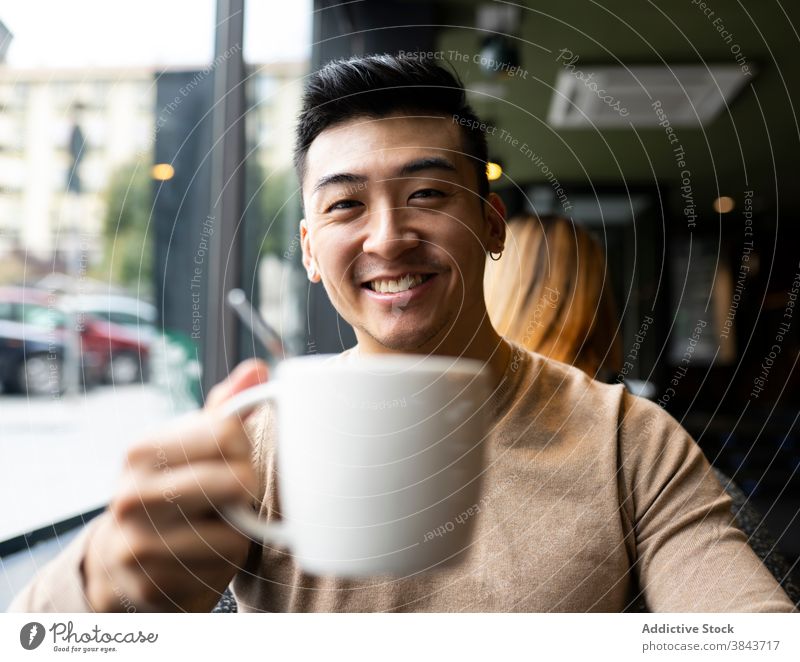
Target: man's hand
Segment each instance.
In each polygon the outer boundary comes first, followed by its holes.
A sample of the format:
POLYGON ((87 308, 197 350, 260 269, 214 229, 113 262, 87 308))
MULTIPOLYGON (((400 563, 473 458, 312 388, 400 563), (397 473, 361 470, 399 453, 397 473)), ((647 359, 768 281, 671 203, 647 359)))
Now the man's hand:
POLYGON ((251 461, 251 446, 239 417, 223 418, 219 406, 236 393, 267 380, 267 369, 263 362, 252 360, 243 363, 209 393, 205 409, 183 418, 156 436, 129 449, 121 487, 117 492, 90 539, 83 567, 87 599, 95 611, 120 611, 131 605, 146 611, 210 611, 245 559, 250 540, 226 523, 222 509, 225 505, 251 502, 258 482, 251 461))

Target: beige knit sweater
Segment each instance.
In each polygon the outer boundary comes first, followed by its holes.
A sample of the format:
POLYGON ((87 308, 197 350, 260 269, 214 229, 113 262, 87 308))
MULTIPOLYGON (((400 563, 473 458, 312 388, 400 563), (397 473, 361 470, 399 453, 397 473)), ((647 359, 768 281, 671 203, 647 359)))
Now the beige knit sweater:
MULTIPOLYGON (((379 577, 359 581, 310 576, 300 571, 287 551, 253 545, 245 566, 234 579, 233 588, 241 611, 443 611, 613 612, 625 610, 642 595, 651 611, 729 611, 790 612, 794 606, 748 546, 745 536, 731 525, 730 503, 699 448, 677 422, 655 404, 632 396, 621 386, 594 382, 576 369, 515 347, 513 359, 492 397, 495 415, 488 453, 490 467, 476 514, 476 535, 468 558, 460 567, 411 577, 379 577)), ((83 597, 80 567, 86 535, 82 535, 31 583, 14 603, 13 609, 31 611, 80 611, 89 608, 83 597)), ((259 509, 264 518, 280 518, 273 447, 274 425, 268 408, 251 417, 256 464, 264 497, 259 509)))

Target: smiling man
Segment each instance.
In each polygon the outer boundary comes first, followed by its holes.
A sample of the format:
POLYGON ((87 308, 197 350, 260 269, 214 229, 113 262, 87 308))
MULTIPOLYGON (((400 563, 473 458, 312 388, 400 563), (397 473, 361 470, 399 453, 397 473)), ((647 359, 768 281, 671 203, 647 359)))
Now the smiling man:
POLYGON ((302 183, 306 218, 300 223, 304 260, 311 281, 322 281, 336 310, 355 328, 361 352, 397 351, 462 355, 484 359, 495 353, 496 370, 502 372, 511 352, 489 323, 483 298, 483 268, 487 251, 502 252, 505 237, 504 206, 498 195, 488 192, 486 139, 482 133, 464 130, 453 118, 473 115, 449 73, 410 61, 373 60, 369 65, 381 91, 358 88, 364 63, 344 63, 321 71, 309 88, 298 133, 297 164, 302 183), (420 85, 427 75, 430 85, 423 95, 410 84, 416 76, 420 85))
MULTIPOLYGON (((304 260, 312 280, 322 280, 335 308, 356 330, 362 352, 405 351, 486 357, 486 350, 503 346, 487 318, 483 297, 483 266, 487 249, 501 252, 505 234, 502 203, 495 193, 483 198, 473 158, 463 153, 461 131, 448 118, 394 114, 382 117, 353 119, 322 133, 309 148, 304 182, 310 184, 301 229, 304 260), (354 181, 362 185, 356 192, 354 181)), ((508 359, 507 348, 498 355, 498 366, 508 359)))
MULTIPOLYGON (((622 388, 591 381, 578 370, 530 353, 500 337, 489 322, 482 288, 486 254, 502 252, 505 239, 504 205, 488 188, 485 127, 467 104, 463 87, 450 72, 430 62, 378 56, 331 63, 310 78, 298 127, 296 164, 302 186, 305 218, 300 224, 304 264, 311 282, 321 281, 338 313, 354 327, 359 345, 343 355, 406 352, 466 356, 487 362, 494 376, 492 441, 485 493, 469 560, 462 567, 425 576, 351 581, 308 576, 283 551, 253 546, 246 567, 233 582, 241 609, 280 611, 496 611, 618 611, 642 596, 652 610, 791 611, 791 603, 730 522, 729 503, 698 447, 678 424, 656 405, 633 397, 622 388)), ((266 412, 255 429, 262 517, 280 515, 272 442, 274 431, 266 412)))
POLYGON ((662 408, 629 394, 623 386, 593 382, 581 370, 532 354, 500 337, 489 322, 483 295, 485 255, 502 252, 505 239, 504 207, 488 189, 486 139, 456 77, 433 63, 382 55, 331 63, 310 77, 298 126, 296 164, 301 181, 305 216, 300 225, 304 264, 311 282, 322 282, 338 312, 354 327, 359 344, 335 359, 346 361, 359 354, 414 353, 465 356, 486 362, 494 379, 489 405, 492 421, 483 496, 475 506, 476 532, 466 561, 458 567, 417 576, 349 580, 305 574, 287 552, 248 541, 220 517, 223 505, 250 497, 263 519, 279 519, 273 419, 268 408, 254 414, 247 424, 254 452, 240 423, 222 418, 218 404, 264 377, 262 366, 246 363, 210 395, 206 410, 130 450, 123 486, 104 513, 18 597, 15 609, 42 611, 118 610, 131 603, 138 609, 210 609, 230 580, 241 611, 622 611, 643 597, 649 609, 660 611, 792 611, 792 604, 731 522, 730 503, 697 445, 662 408), (178 496, 167 504, 161 494, 170 485, 178 496))

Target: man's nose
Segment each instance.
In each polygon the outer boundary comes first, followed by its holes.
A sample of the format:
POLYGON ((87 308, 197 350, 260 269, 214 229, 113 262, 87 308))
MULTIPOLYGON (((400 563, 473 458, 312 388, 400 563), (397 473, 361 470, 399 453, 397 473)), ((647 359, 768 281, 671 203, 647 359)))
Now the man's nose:
POLYGON ((419 246, 421 241, 419 235, 411 226, 407 218, 408 209, 393 207, 387 207, 374 211, 368 226, 368 234, 363 243, 363 251, 380 257, 388 261, 393 260, 406 251, 419 246))

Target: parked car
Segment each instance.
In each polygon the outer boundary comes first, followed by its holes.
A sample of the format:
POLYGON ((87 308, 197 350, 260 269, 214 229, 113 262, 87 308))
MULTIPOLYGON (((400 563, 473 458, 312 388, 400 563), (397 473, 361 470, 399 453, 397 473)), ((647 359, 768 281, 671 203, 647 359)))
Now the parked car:
MULTIPOLYGON (((149 349, 158 335, 156 324, 157 310, 152 304, 136 298, 122 295, 105 295, 95 294, 67 298, 64 305, 76 311, 80 317, 110 323, 111 327, 105 332, 118 335, 127 332, 127 338, 133 342, 149 349)), ((128 351, 118 351, 113 354, 108 365, 105 378, 108 383, 122 384, 140 380, 146 381, 149 377, 149 351, 146 357, 139 353, 128 351)))
POLYGON ((36 394, 59 392, 64 388, 63 372, 65 348, 70 339, 70 317, 74 320, 81 378, 84 384, 91 385, 105 381, 117 384, 126 384, 147 378, 149 370, 149 347, 126 328, 95 317, 90 314, 64 310, 59 299, 40 289, 0 287, 0 320, 3 340, 0 344, 0 376, 5 390, 13 390, 36 394))
POLYGON ((94 318, 106 321, 125 328, 143 343, 150 345, 156 336, 157 309, 152 304, 136 298, 120 295, 83 295, 66 300, 69 307, 81 313, 90 315, 94 318))
POLYGON ((146 341, 138 337, 137 333, 123 326, 99 319, 88 313, 79 313, 76 319, 80 320, 82 350, 91 354, 99 354, 102 358, 100 369, 101 380, 107 383, 120 385, 149 380, 150 338, 146 341))
MULTIPOLYGON (((21 323, 0 318, 0 381, 5 391, 22 391, 37 395, 58 394, 62 389, 62 368, 64 347, 60 340, 54 340, 47 332, 27 327, 21 323)), ((0 311, 4 305, 0 303, 0 311)))

